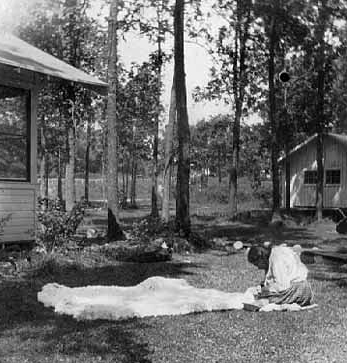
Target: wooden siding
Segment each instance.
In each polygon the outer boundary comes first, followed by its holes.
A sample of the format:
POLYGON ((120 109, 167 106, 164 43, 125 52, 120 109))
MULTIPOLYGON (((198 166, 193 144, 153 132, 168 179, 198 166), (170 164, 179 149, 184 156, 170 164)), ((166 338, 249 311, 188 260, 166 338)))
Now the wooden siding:
POLYGON ((339 169, 341 172, 340 177, 341 185, 328 185, 324 184, 323 207, 347 207, 347 159, 346 155, 347 151, 345 147, 340 143, 337 142, 333 139, 327 138, 325 142, 325 151, 324 166, 325 170, 332 169, 339 169))
POLYGON ((0 228, 0 243, 13 242, 31 241, 35 239, 36 223, 36 216, 35 212, 36 208, 37 182, 37 108, 38 78, 33 72, 18 69, 11 67, 0 65, 0 83, 9 86, 19 87, 30 90, 31 96, 31 102, 30 109, 31 113, 30 128, 30 182, 22 182, 0 181, 0 220, 9 216, 9 220, 5 222, 3 228, 0 228))
MULTIPOLYGON (((317 166, 316 159, 316 144, 314 139, 313 141, 305 145, 299 150, 290 156, 291 190, 291 207, 315 207, 316 197, 316 185, 304 185, 304 172, 307 170, 316 170, 317 166)), ((327 169, 341 169, 341 181, 340 185, 326 185, 325 180, 324 181, 323 207, 328 208, 347 208, 347 149, 340 143, 329 137, 325 137, 324 142, 324 158, 323 162, 324 166, 324 174, 327 169)), ((281 184, 282 206, 285 207, 285 172, 282 172, 281 184)), ((283 169, 284 171, 284 162, 283 165, 283 169)))
POLYGON ((6 218, 7 219, 0 230, 0 243, 6 242, 23 241, 35 240, 35 232, 36 224, 35 211, 36 189, 35 185, 25 185, 17 183, 6 183, 2 182, 0 185, 0 219, 6 218))

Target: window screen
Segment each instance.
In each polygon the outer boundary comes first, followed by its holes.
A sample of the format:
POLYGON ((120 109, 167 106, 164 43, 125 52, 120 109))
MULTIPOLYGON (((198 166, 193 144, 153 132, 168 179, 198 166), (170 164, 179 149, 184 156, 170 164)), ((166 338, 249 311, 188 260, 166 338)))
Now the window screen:
POLYGON ((28 90, 0 85, 0 180, 29 181, 30 179, 30 94, 28 90))
POLYGON ((341 173, 339 169, 332 169, 330 170, 326 170, 326 184, 340 184, 341 173))
POLYGON ((317 182, 317 171, 315 170, 306 170, 304 173, 304 184, 316 184, 317 182))

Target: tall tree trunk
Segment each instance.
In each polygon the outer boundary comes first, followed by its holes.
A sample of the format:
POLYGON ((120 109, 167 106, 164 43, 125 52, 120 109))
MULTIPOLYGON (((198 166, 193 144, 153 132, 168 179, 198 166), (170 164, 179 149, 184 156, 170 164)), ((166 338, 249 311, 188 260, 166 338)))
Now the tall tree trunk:
POLYGON ((91 109, 90 112, 88 116, 87 117, 87 123, 86 140, 85 161, 85 167, 84 188, 84 194, 85 202, 89 204, 89 172, 90 156, 91 136, 91 127, 93 115, 92 116, 93 111, 91 109))
POLYGON ((122 189, 121 202, 121 206, 123 209, 126 205, 127 200, 126 195, 126 190, 125 192, 126 185, 125 187, 126 179, 125 173, 126 174, 125 168, 126 170, 125 159, 125 152, 123 149, 122 162, 121 172, 122 174, 122 189))
POLYGON ((286 210, 288 214, 290 211, 290 199, 291 195, 290 190, 290 184, 291 180, 290 175, 290 167, 291 169, 290 162, 290 157, 289 153, 290 149, 289 144, 289 140, 286 140, 285 149, 285 157, 286 155, 285 162, 285 190, 286 210))
POLYGON ((46 155, 45 156, 45 164, 44 183, 44 193, 46 201, 46 205, 48 208, 49 194, 49 167, 50 167, 49 163, 50 159, 48 154, 46 155))
POLYGON ((41 197, 43 201, 42 208, 45 209, 48 207, 48 194, 47 181, 48 177, 47 173, 48 155, 46 147, 46 142, 44 120, 43 118, 42 122, 43 124, 41 128, 41 146, 42 154, 40 164, 40 197, 41 197))
POLYGON ((323 182, 324 178, 323 153, 323 141, 324 139, 323 132, 319 130, 317 133, 316 145, 317 161, 317 175, 316 198, 316 217, 318 221, 321 221, 323 216, 323 196, 324 186, 323 182))
POLYGON ((222 182, 222 178, 221 167, 221 152, 220 147, 218 147, 217 162, 217 166, 218 180, 219 186, 222 182))
POLYGON ((126 157, 126 172, 125 189, 125 200, 126 204, 128 203, 129 189, 129 179, 130 163, 130 159, 128 155, 126 157))
POLYGON ((240 128, 241 112, 240 106, 241 106, 238 99, 236 106, 235 116, 234 120, 233 131, 232 154, 232 158, 230 171, 229 178, 229 201, 230 217, 235 217, 237 213, 237 175, 239 159, 240 128))
POLYGON ((162 51, 161 44, 162 42, 161 19, 160 17, 162 8, 159 3, 157 6, 157 14, 158 36, 157 44, 158 48, 158 55, 157 78, 157 85, 158 89, 157 100, 157 111, 155 119, 154 131, 153 152, 152 178, 151 201, 151 216, 157 219, 159 215, 158 210, 158 146, 159 130, 160 108, 161 86, 162 60, 162 51))
POLYGON ((75 148, 76 140, 75 129, 74 125, 70 125, 67 130, 68 154, 68 161, 66 165, 65 182, 66 207, 66 211, 71 211, 76 201, 75 175, 75 148))
POLYGON ((170 101, 169 116, 169 120, 168 124, 166 128, 165 139, 165 162, 163 174, 163 191, 162 214, 162 220, 167 223, 169 222, 170 214, 170 196, 171 178, 172 172, 173 150, 174 127, 176 120, 176 105, 175 82, 175 76, 173 76, 173 81, 171 91, 170 101))
MULTIPOLYGON (((284 128, 285 135, 284 136, 285 161, 284 159, 285 166, 285 192, 284 190, 285 196, 285 207, 288 214, 290 213, 290 205, 291 189, 290 184, 291 180, 290 171, 291 167, 290 160, 290 154, 291 134, 289 122, 290 122, 287 104, 287 89, 285 84, 284 86, 284 115, 283 120, 284 122, 282 128, 284 128)), ((283 181, 283 174, 282 179, 283 181)))
POLYGON ((190 222, 189 199, 189 185, 190 163, 190 132, 188 119, 185 77, 184 56, 184 0, 176 0, 174 12, 174 43, 175 53, 174 57, 175 61, 175 86, 177 102, 177 124, 178 146, 178 159, 176 209, 176 223, 177 227, 184 235, 189 236, 191 226, 190 222))
POLYGON ((136 206, 136 188, 137 170, 137 164, 136 155, 133 156, 132 165, 132 175, 131 182, 130 199, 130 203, 132 208, 135 208, 136 206))
MULTIPOLYGON (((41 157, 40 164, 40 198, 44 201, 46 197, 45 192, 45 176, 46 162, 44 153, 43 152, 41 157)), ((42 206, 43 210, 46 207, 45 202, 44 202, 42 206)), ((42 136, 41 138, 41 143, 42 141, 42 136)))
POLYGON ((59 144, 58 151, 58 165, 57 190, 57 196, 60 202, 61 203, 62 203, 64 198, 63 195, 63 188, 62 184, 63 174, 63 169, 61 151, 61 147, 59 144))
POLYGON ((157 218, 159 214, 158 213, 158 144, 159 122, 159 115, 157 115, 156 118, 154 130, 153 151, 152 177, 151 194, 151 215, 153 218, 157 218))
MULTIPOLYGON (((67 87, 67 98, 70 104, 71 115, 69 112, 70 118, 67 123, 67 152, 68 158, 65 173, 65 185, 66 207, 66 211, 71 211, 76 202, 75 170, 76 146, 76 137, 77 121, 75 117, 76 95, 76 86, 69 84, 67 87)), ((76 19, 77 19, 79 11, 79 0, 66 0, 65 5, 69 10, 68 15, 69 23, 68 21, 69 35, 69 63, 78 68, 80 65, 80 53, 77 45, 80 40, 80 31, 75 28, 76 19)))
POLYGON ((274 78, 275 72, 275 51, 278 41, 275 15, 272 15, 269 31, 269 50, 268 71, 269 93, 269 117, 271 128, 271 151, 272 173, 273 194, 272 197, 273 201, 272 222, 275 222, 281 220, 280 209, 279 176, 278 162, 279 152, 279 128, 278 121, 276 117, 275 90, 274 78))
POLYGON ((123 234, 120 227, 119 220, 118 191, 118 149, 117 114, 117 104, 118 62, 117 45, 118 47, 117 31, 118 21, 117 23, 118 9, 118 0, 112 0, 110 7, 110 13, 108 25, 108 82, 109 86, 108 93, 108 100, 106 113, 108 142, 107 157, 107 189, 108 211, 108 230, 107 235, 109 240, 114 240, 120 238, 123 234))
POLYGON ((318 221, 322 220, 323 212, 324 174, 323 156, 324 126, 324 95, 325 73, 325 42, 324 38, 327 21, 327 0, 321 0, 321 6, 319 9, 319 15, 316 38, 318 42, 317 65, 318 74, 317 87, 316 112, 316 130, 317 134, 316 145, 317 169, 316 201, 316 217, 318 221))
POLYGON ((106 208, 107 206, 107 189, 106 191, 107 179, 106 173, 107 165, 106 167, 107 162, 106 150, 104 150, 101 162, 102 162, 101 169, 102 188, 102 202, 104 207, 106 208))
POLYGON ((233 62, 233 89, 235 109, 235 114, 233 128, 232 157, 229 178, 229 213, 232 218, 236 216, 237 212, 237 183, 239 162, 240 140, 240 128, 246 83, 246 45, 249 35, 251 1, 247 1, 247 8, 244 0, 237 0, 237 19, 235 29, 234 51, 233 62), (245 8, 247 12, 243 12, 245 8))

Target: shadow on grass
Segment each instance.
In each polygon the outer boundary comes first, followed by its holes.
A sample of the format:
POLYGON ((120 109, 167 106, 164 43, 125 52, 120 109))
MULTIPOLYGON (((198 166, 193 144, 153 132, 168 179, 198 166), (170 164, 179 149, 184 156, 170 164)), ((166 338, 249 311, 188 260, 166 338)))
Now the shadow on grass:
POLYGON ((347 267, 345 263, 337 260, 323 257, 319 259, 319 261, 314 264, 310 265, 310 273, 312 278, 318 281, 329 282, 336 284, 339 288, 347 288, 347 267))
POLYGON ((99 357, 104 358, 108 356, 112 356, 112 361, 128 363, 140 362, 143 363, 151 363, 150 356, 152 352, 148 344, 135 335, 136 330, 148 328, 148 324, 136 319, 125 321, 114 322, 104 321, 78 322, 62 317, 57 319, 53 330, 46 333, 42 338, 45 343, 44 351, 48 353, 53 351, 57 353, 71 357, 85 354, 99 357))
POLYGON ((193 226, 193 229, 205 234, 207 238, 221 237, 225 237, 236 240, 246 241, 250 239, 256 239, 262 241, 269 240, 275 242, 300 241, 300 244, 304 247, 310 246, 315 238, 314 234, 305 228, 299 227, 292 228, 284 226, 282 227, 272 227, 263 225, 256 222, 252 223, 230 222, 229 224, 223 225, 207 225, 203 223, 198 223, 193 226))
MULTIPOLYGON (((31 349, 41 354, 58 354, 76 357, 85 355, 94 357, 108 358, 114 354, 116 361, 121 363, 151 362, 148 357, 151 352, 147 344, 143 342, 141 337, 136 336, 138 329, 146 329, 146 323, 144 319, 134 319, 122 321, 91 321, 79 322, 70 317, 56 315, 51 308, 46 308, 37 301, 37 294, 46 283, 55 282, 72 287, 90 285, 109 285, 130 286, 135 285, 152 276, 160 276, 176 278, 191 274, 186 268, 188 264, 173 261, 164 263, 139 264, 133 263, 118 263, 100 267, 84 268, 74 264, 59 266, 47 266, 35 272, 35 277, 14 281, 1 281, 0 286, 0 342, 6 341, 7 335, 19 337, 21 342, 33 341, 34 345, 31 349)), ((203 266, 189 264, 189 267, 199 268, 203 266)))

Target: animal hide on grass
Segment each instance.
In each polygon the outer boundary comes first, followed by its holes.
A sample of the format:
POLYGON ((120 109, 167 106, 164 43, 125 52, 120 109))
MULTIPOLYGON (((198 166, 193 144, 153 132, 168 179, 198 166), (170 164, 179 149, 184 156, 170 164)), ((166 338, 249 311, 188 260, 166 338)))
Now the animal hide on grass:
POLYGON ((244 293, 229 293, 213 289, 196 288, 190 285, 183 279, 174 279, 155 276, 147 279, 137 285, 128 287, 114 286, 91 286, 72 288, 54 283, 46 284, 38 294, 38 300, 48 307, 53 307, 56 313, 70 315, 79 320, 93 320, 97 319, 116 320, 138 317, 187 314, 195 312, 242 309, 245 303, 251 304, 255 302, 251 288, 244 293))

